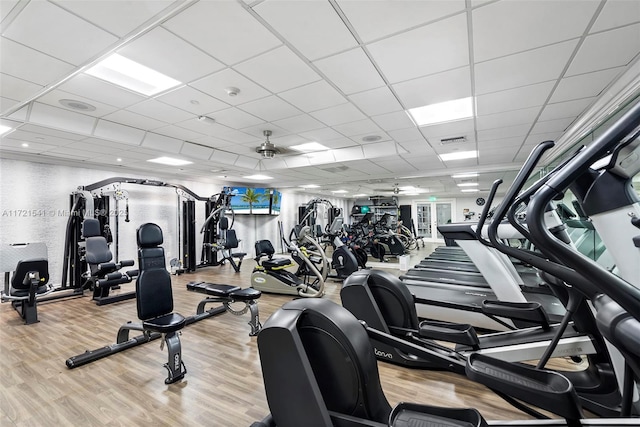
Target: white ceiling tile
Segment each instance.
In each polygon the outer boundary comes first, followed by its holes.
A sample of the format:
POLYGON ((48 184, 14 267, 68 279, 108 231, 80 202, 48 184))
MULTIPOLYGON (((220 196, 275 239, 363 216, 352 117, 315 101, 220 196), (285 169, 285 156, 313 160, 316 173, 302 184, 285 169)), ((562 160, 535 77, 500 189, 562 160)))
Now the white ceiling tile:
POLYGON ((343 135, 337 132, 331 128, 328 127, 300 133, 300 135, 307 139, 311 141, 321 142, 343 138, 343 135))
POLYGON ((182 87, 155 98, 157 100, 183 110, 188 111, 196 115, 207 115, 223 109, 229 108, 229 105, 215 98, 197 90, 189 86, 182 86, 182 87))
POLYGON ((168 124, 174 124, 192 118, 193 114, 158 101, 154 99, 150 99, 131 106, 126 108, 126 110, 143 115, 158 120, 162 121, 168 124))
POLYGON ((104 120, 99 120, 93 133, 96 137, 123 143, 134 145, 139 145, 145 136, 145 132, 139 129, 104 120))
POLYGON ((229 108, 224 110, 221 110, 211 115, 218 123, 236 129, 257 125, 264 122, 262 120, 237 108, 229 108))
POLYGON ((29 142, 29 147, 22 147, 23 141, 19 139, 7 138, 0 138, 0 151, 12 151, 30 153, 39 153, 48 151, 56 148, 56 146, 47 144, 29 142))
POLYGON ((332 149, 336 149, 340 148, 349 147, 356 145, 357 145, 353 140, 348 138, 342 137, 343 138, 339 138, 328 140, 322 140, 321 143, 326 146, 332 149))
POLYGON ((388 87, 383 87, 355 94, 349 96, 350 100, 363 111, 370 116, 378 115, 402 110, 402 107, 388 87))
POLYGON ((53 136, 25 131, 21 128, 2 136, 3 139, 8 139, 20 141, 29 143, 30 145, 37 144, 45 144, 51 146, 63 146, 71 144, 76 141, 70 139, 53 136))
POLYGON ((618 74, 622 72, 623 68, 615 68, 563 78, 556 88, 549 102, 559 102, 589 97, 598 95, 610 82, 614 81, 618 74))
POLYGON ((360 47, 323 59, 314 62, 318 69, 342 91, 346 94, 350 94, 380 87, 385 85, 384 81, 369 59, 360 47))
POLYGON ((270 136, 272 143, 276 137, 288 135, 290 134, 290 132, 271 123, 262 123, 256 125, 240 129, 244 132, 261 140, 265 140, 264 131, 269 129, 272 133, 272 136, 270 136))
MULTIPOLYGON (((7 117, 11 119, 23 122, 27 122, 28 111, 29 105, 24 106, 8 116, 7 117)), ((0 97, 0 99, 7 99, 5 98, 4 98, 0 97)), ((1 111, 5 111, 7 110, 2 109, 1 111)))
POLYGON ((468 140, 473 135, 474 129, 474 124, 473 119, 466 119, 468 120, 463 120, 428 126, 419 127, 420 132, 427 138, 453 137, 460 136, 466 136, 468 140))
POLYGON ((405 150, 410 153, 419 154, 423 154, 426 152, 434 152, 424 139, 415 140, 400 142, 399 145, 405 150))
POLYGON ((560 76, 577 44, 577 40, 573 40, 512 55, 476 64, 475 69, 476 94, 482 94, 552 80, 557 80, 560 76))
POLYGON ((533 107, 529 108, 502 112, 501 113, 478 116, 476 119, 476 127, 478 131, 501 127, 532 123, 540 111, 540 107, 533 107))
POLYGON ((44 86, 49 84, 61 78, 72 71, 75 68, 69 64, 14 42, 4 37, 0 37, 0 71, 7 74, 44 86))
POLYGON ((542 121, 538 121, 532 129, 531 134, 555 133, 556 132, 564 132, 575 119, 575 118, 570 117, 568 118, 564 118, 552 120, 542 121))
POLYGON ((128 144, 123 144, 108 140, 91 137, 85 139, 78 143, 71 144, 66 147, 74 148, 77 144, 81 144, 87 148, 84 148, 88 151, 103 153, 118 154, 123 151, 128 151, 132 149, 132 145, 128 144))
POLYGON ((286 162, 283 158, 279 157, 280 158, 275 158, 269 159, 261 164, 265 171, 266 170, 274 170, 283 169, 287 168, 286 162))
POLYGON ((371 119, 365 119, 354 122, 333 126, 335 130, 344 135, 350 137, 357 135, 364 134, 374 134, 382 132, 379 126, 376 125, 371 119))
MULTIPOLYGON (((180 153, 183 145, 184 141, 162 135, 154 133, 148 132, 144 137, 141 146, 145 148, 162 151, 175 154, 180 153)), ((205 157, 208 158, 209 156, 205 157)))
POLYGON ((515 137, 525 137, 531 128, 531 124, 529 123, 527 124, 519 125, 502 127, 483 130, 477 132, 477 142, 515 137))
POLYGON ((141 129, 155 129, 166 126, 166 123, 149 117, 125 110, 120 110, 103 117, 105 119, 111 121, 116 122, 141 129))
POLYGON ((298 155, 296 156, 291 156, 284 158, 284 160, 288 168, 292 168, 310 166, 311 164, 306 156, 298 155))
POLYGON ((388 80, 393 83, 464 66, 469 64, 468 42, 466 16, 462 14, 373 43, 366 46, 388 80))
POLYGON ((69 111, 61 108, 51 107, 51 106, 35 102, 33 103, 29 119, 31 123, 65 131, 74 132, 86 135, 90 135, 93 129, 96 119, 93 117, 69 111))
POLYGON ((237 154, 222 150, 216 149, 213 153, 209 159, 210 160, 217 162, 221 164, 229 165, 233 165, 239 157, 237 154))
POLYGON ((329 126, 332 126, 344 123, 365 119, 365 115, 361 112, 351 103, 346 103, 340 105, 317 111, 311 113, 312 116, 329 126))
MULTIPOLYGON (((10 109, 18 106, 19 101, 12 99, 6 97, 0 96, 0 114, 3 114, 10 109)), ((18 116, 14 116, 15 112, 12 116, 16 117, 18 116)))
POLYGON ((53 2, 81 17, 110 32, 122 37, 126 35, 168 7, 173 3, 178 3, 171 0, 150 0, 120 1, 116 2, 110 1, 88 1, 66 0, 53 0, 53 2))
POLYGON ((20 0, 5 0, 1 2, 0 3, 0 21, 4 20, 7 16, 12 10, 19 1, 20 0))
POLYGON ((568 76, 609 68, 626 65, 640 52, 640 24, 636 24, 618 29, 596 34, 589 35, 585 40, 577 54, 574 58, 566 74, 568 76))
POLYGON ((294 133, 298 133, 310 131, 316 129, 324 128, 326 126, 314 118, 307 114, 301 115, 279 120, 273 122, 274 124, 287 130, 294 133))
POLYGON ((389 135, 382 131, 375 131, 375 133, 372 131, 367 131, 367 132, 349 136, 351 140, 358 144, 365 145, 373 143, 377 143, 381 142, 392 143, 392 139, 389 135), (373 136, 380 137, 377 141, 365 141, 364 138, 373 136))
POLYGON ((83 152, 78 150, 70 149, 63 147, 56 147, 45 152, 46 156, 62 157, 66 159, 89 160, 93 158, 98 155, 95 153, 87 152, 83 152))
POLYGON ((422 134, 418 128, 414 127, 404 129, 388 131, 388 134, 397 142, 406 142, 410 141, 421 140, 424 144, 424 138, 422 134))
POLYGON ((57 130, 46 127, 43 127, 32 124, 26 124, 20 127, 19 131, 31 132, 40 136, 44 135, 48 137, 46 139, 47 141, 49 136, 62 139, 69 140, 82 140, 86 138, 86 135, 81 135, 74 133, 57 130))
POLYGON ((478 147, 481 152, 486 152, 489 150, 495 150, 511 148, 518 149, 522 144, 525 138, 521 137, 511 137, 507 138, 497 139, 492 139, 478 142, 478 147))
POLYGON ((476 99, 477 115, 487 115, 511 110, 543 105, 555 83, 553 82, 545 82, 532 85, 478 96, 476 99))
POLYGON ((226 128, 228 129, 226 131, 217 135, 219 138, 227 140, 233 142, 237 145, 238 144, 250 144, 261 142, 262 138, 258 138, 252 135, 233 129, 226 128))
POLYGON ((310 164, 315 165, 333 163, 337 161, 332 150, 327 150, 325 151, 317 152, 305 154, 305 155, 309 160, 310 164))
POLYGON ((0 72, 0 93, 6 98, 18 101, 27 99, 34 95, 43 88, 43 86, 6 74, 0 72))
POLYGON ((584 98, 584 99, 555 103, 546 105, 544 109, 540 115, 539 120, 550 120, 558 118, 571 117, 575 117, 584 111, 594 102, 596 98, 584 98))
POLYGON ((531 152, 532 148, 532 144, 536 145, 544 141, 549 140, 556 141, 562 134, 561 130, 557 132, 532 134, 525 139, 523 148, 527 153, 531 152))
POLYGON ((186 83, 222 69, 224 65, 210 56, 161 27, 157 27, 117 51, 121 55, 180 81, 186 83), (161 51, 157 50, 161 46, 161 51))
POLYGON ((273 121, 299 115, 303 112, 276 96, 270 96, 254 101, 245 103, 238 106, 241 109, 266 121, 273 121))
POLYGON ((519 145, 515 147, 506 147, 498 149, 492 150, 481 150, 478 154, 478 160, 479 164, 483 165, 488 164, 505 163, 509 163, 513 161, 517 154, 519 150, 519 145))
POLYGON ((313 60, 322 57, 356 46, 357 43, 329 2, 307 1, 268 1, 260 4, 253 8, 260 16, 280 34, 286 38, 293 46, 309 59, 313 60))
POLYGON ((363 41, 367 42, 429 22, 439 19, 450 14, 464 10, 465 4, 463 0, 419 1, 392 1, 388 0, 372 1, 339 0, 338 4, 345 14, 363 41))
POLYGON ((75 65, 79 65, 92 58, 117 41, 118 38, 51 3, 39 1, 29 3, 2 34, 5 37, 75 65))
POLYGON ((472 11, 474 48, 474 60, 478 62, 562 41, 581 36, 585 30, 598 5, 599 1, 573 1, 555 0, 541 1, 530 0, 526 1, 508 1, 496 2, 472 11))
POLYGON ((237 105, 245 103, 268 96, 270 93, 250 80, 231 69, 226 69, 213 74, 190 84, 191 86, 196 88, 231 105, 237 105), (234 87, 241 90, 236 96, 229 96, 225 89, 228 87, 234 87))
POLYGON ((306 112, 314 111, 345 103, 348 101, 325 81, 319 81, 308 85, 280 93, 281 97, 295 106, 306 112))
POLYGON ((397 148, 394 142, 387 141, 383 142, 368 144, 364 145, 363 147, 365 158, 372 158, 388 156, 395 156, 397 153, 397 148))
POLYGON ((165 22, 163 26, 228 65, 235 64, 282 44, 279 40, 236 2, 226 1, 204 1, 193 5, 175 17, 165 22), (201 42, 204 40, 211 41, 206 43, 201 42))
POLYGON ((218 136, 232 131, 232 129, 217 122, 211 123, 207 121, 201 121, 196 117, 192 118, 176 124, 176 129, 174 129, 173 134, 166 133, 164 128, 157 129, 157 132, 161 133, 165 133, 172 136, 177 137, 180 139, 188 139, 192 140, 203 135, 218 136), (191 130, 195 136, 186 136, 191 130), (185 136, 180 136, 184 134, 185 136))
POLYGON ((640 19, 640 2, 631 0, 608 0, 591 29, 590 32, 596 32, 636 22, 640 19))
POLYGON ((68 93, 58 89, 55 89, 50 91, 38 98, 38 102, 50 105, 54 107, 61 108, 71 111, 80 112, 83 114, 96 117, 102 117, 115 111, 119 108, 74 94, 68 93), (59 103, 62 100, 68 100, 77 101, 89 104, 95 107, 94 111, 73 109, 59 103))
POLYGON ((267 89, 275 93, 301 86, 315 81, 320 80, 320 76, 286 46, 282 46, 278 48, 234 66, 235 70, 251 79, 267 89))
POLYGON ((342 162, 346 162, 356 160, 360 160, 364 159, 363 147, 359 146, 351 147, 340 148, 333 150, 335 158, 342 162))
POLYGON ((400 112, 395 112, 371 117, 372 120, 381 127, 384 131, 389 131, 408 128, 415 128, 414 124, 407 114, 407 113, 403 111, 398 111, 400 112))
POLYGON ((456 99, 471 97, 471 80, 469 67, 463 67, 461 68, 440 73, 407 81, 393 85, 393 88, 404 106, 408 109, 456 99))
POLYGON ((59 86, 59 89, 74 94, 106 104, 121 108, 126 107, 146 99, 146 97, 134 93, 100 79, 94 77, 83 73, 79 73, 59 86))
POLYGON ((214 148, 220 148, 235 144, 232 142, 218 138, 210 136, 201 136, 203 137, 195 138, 191 139, 192 141, 197 143, 203 145, 214 148))

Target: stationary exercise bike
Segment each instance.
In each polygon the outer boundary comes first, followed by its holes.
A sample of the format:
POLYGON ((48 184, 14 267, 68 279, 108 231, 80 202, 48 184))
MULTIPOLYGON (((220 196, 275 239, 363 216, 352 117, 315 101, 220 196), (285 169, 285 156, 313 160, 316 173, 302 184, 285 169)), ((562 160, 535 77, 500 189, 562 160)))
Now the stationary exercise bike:
POLYGON ((257 264, 251 275, 251 287, 264 292, 294 295, 302 297, 322 297, 324 293, 324 286, 329 268, 326 256, 319 243, 311 235, 310 228, 306 226, 300 229, 296 238, 287 243, 291 258, 274 258, 275 249, 269 240, 261 240, 256 242, 255 247, 256 255, 255 260, 257 264), (304 267, 305 274, 297 275, 286 268, 296 267, 296 262, 299 268, 304 267), (317 254, 318 264, 311 259, 310 246, 317 254))
POLYGON ((331 261, 331 266, 335 271, 335 275, 329 276, 341 280, 345 279, 358 270, 360 264, 353 250, 344 243, 341 239, 343 221, 343 217, 336 217, 333 221, 326 234, 329 238, 333 247, 333 251, 331 261))

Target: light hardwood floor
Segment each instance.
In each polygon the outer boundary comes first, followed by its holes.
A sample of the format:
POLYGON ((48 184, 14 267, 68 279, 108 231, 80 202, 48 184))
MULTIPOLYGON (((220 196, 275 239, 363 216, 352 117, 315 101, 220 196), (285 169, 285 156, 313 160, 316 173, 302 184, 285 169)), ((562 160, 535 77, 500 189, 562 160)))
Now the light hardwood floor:
MULTIPOLYGON (((248 315, 236 316, 227 313, 187 326, 181 336, 183 357, 188 371, 183 381, 170 385, 164 385, 167 352, 159 349, 160 339, 72 370, 65 367, 65 359, 115 342, 118 328, 127 321, 137 321, 135 302, 131 300, 98 307, 87 297, 45 303, 38 305, 39 323, 26 326, 8 303, 0 304, 0 358, 2 368, 0 394, 0 426, 248 426, 268 413, 255 337, 249 337, 248 315)), ((489 419, 523 419, 528 417, 513 409, 482 386, 451 373, 416 370, 379 363, 383 387, 390 404, 406 401, 456 407, 476 407, 489 419)), ((254 261, 246 258, 239 273, 235 273, 230 265, 200 269, 197 273, 172 276, 176 311, 186 316, 193 314, 203 295, 186 291, 185 284, 192 280, 248 286, 254 261)), ((263 294, 259 302, 260 316, 262 323, 284 303, 293 299, 287 296, 263 294)), ((328 281, 325 298, 339 302, 340 282, 328 281)), ((420 259, 430 251, 429 246, 414 253, 411 261, 420 259)), ((123 291, 131 291, 133 284, 123 286, 123 291)))

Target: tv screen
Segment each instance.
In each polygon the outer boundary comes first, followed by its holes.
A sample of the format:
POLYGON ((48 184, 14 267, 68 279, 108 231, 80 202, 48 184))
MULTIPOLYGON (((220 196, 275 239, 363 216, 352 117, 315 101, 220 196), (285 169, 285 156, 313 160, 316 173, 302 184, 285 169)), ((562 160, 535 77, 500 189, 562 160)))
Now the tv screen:
POLYGON ((276 215, 280 213, 281 193, 273 189, 263 188, 231 187, 231 190, 234 195, 231 199, 231 206, 235 214, 271 214, 276 215))

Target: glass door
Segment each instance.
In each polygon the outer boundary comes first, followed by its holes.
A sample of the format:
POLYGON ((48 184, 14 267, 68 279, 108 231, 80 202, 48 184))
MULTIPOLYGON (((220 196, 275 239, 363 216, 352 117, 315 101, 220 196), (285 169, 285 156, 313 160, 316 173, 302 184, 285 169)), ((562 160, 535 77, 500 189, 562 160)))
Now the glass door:
POLYGON ((416 213, 416 228, 417 234, 427 241, 438 242, 444 242, 444 238, 437 230, 438 225, 452 222, 452 214, 453 210, 451 201, 439 201, 435 202, 427 201, 419 201, 415 203, 416 213))

